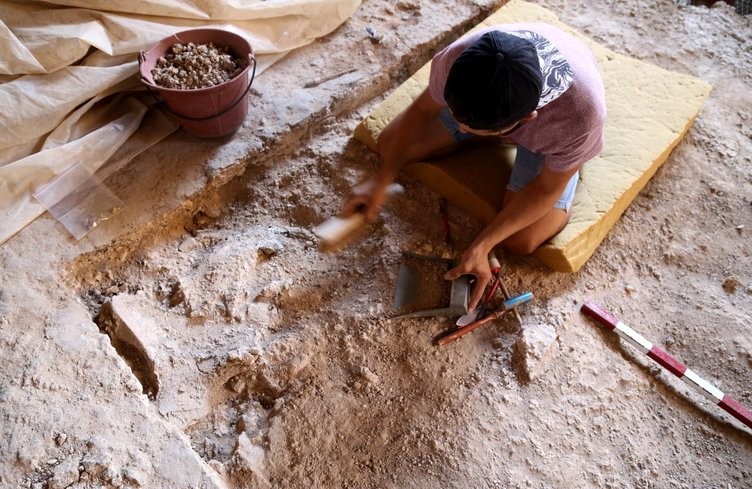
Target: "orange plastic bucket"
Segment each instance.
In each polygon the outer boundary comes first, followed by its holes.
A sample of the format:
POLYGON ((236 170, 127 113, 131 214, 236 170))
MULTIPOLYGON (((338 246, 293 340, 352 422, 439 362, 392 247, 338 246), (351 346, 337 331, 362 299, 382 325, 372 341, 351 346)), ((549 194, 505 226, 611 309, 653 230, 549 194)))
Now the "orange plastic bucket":
POLYGON ((197 137, 210 138, 228 135, 239 128, 247 116, 249 107, 248 98, 249 90, 255 76, 256 66, 255 54, 249 42, 240 35, 225 30, 206 28, 199 28, 179 32, 163 39, 146 52, 142 51, 139 56, 139 69, 142 83, 151 91, 160 95, 164 106, 176 117, 187 132, 197 137), (247 65, 240 74, 230 80, 212 87, 193 89, 175 89, 158 86, 154 81, 152 73, 160 57, 164 56, 175 43, 185 44, 190 42, 201 45, 210 42, 217 46, 229 47, 234 57, 247 59, 247 65))

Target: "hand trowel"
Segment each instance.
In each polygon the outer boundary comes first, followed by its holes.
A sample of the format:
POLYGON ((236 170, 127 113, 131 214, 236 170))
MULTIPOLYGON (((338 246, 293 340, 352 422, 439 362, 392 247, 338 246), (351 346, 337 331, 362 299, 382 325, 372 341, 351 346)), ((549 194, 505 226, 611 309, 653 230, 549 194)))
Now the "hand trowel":
POLYGON ((463 276, 450 282, 444 280, 443 275, 448 269, 456 265, 456 260, 427 256, 409 252, 404 252, 400 267, 395 295, 395 309, 402 311, 410 310, 395 318, 440 317, 457 317, 466 313, 469 288, 469 276, 463 276), (437 290, 448 286, 449 290, 447 305, 446 294, 441 294, 437 297, 437 290), (435 302, 431 303, 433 298, 435 302))

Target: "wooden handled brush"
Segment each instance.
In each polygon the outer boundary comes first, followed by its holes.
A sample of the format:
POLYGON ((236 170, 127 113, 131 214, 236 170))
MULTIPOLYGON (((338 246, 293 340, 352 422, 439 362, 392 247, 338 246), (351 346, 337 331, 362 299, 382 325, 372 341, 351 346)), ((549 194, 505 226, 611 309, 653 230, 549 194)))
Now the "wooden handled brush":
MULTIPOLYGON (((321 249, 325 251, 339 251, 352 241, 369 227, 364 214, 360 212, 356 212, 347 217, 334 216, 317 226, 313 231, 316 236, 320 239, 321 249)), ((402 186, 393 182, 386 189, 386 196, 389 198, 404 190, 402 186)))

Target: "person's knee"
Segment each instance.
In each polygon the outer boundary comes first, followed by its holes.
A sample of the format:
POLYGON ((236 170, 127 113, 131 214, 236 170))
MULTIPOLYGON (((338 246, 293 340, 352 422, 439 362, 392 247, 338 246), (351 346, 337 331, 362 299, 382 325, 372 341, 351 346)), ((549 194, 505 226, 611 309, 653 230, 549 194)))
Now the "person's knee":
POLYGON ((520 255, 528 255, 534 252, 543 242, 528 235, 518 234, 510 237, 501 244, 509 252, 520 255))
POLYGON ((391 134, 388 130, 383 130, 378 137, 376 143, 376 151, 378 154, 383 156, 384 151, 383 150, 385 146, 390 142, 391 134))
POLYGON ((561 231, 566 225, 569 220, 570 212, 563 212, 559 209, 554 209, 553 212, 533 225, 511 236, 502 242, 502 246, 508 251, 520 255, 529 255, 550 239, 561 231))

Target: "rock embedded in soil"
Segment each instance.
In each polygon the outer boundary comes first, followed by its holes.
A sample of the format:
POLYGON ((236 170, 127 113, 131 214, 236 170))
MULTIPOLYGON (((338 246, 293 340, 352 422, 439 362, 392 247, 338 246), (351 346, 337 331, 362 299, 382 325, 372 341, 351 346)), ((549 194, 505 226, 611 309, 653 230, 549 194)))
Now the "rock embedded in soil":
POLYGON ((251 440, 245 433, 241 433, 238 438, 235 449, 233 462, 239 468, 250 474, 250 479, 254 482, 253 487, 266 488, 273 487, 265 475, 265 458, 266 456, 264 448, 258 442, 258 440, 251 440))
POLYGON ((79 481, 78 461, 73 458, 68 458, 54 468, 52 477, 48 482, 46 486, 50 489, 63 489, 67 487, 70 487, 79 481))
POLYGON ((538 377, 544 371, 546 360, 550 355, 557 338, 557 334, 555 328, 548 324, 537 324, 533 325, 523 325, 521 335, 515 344, 515 352, 517 356, 517 364, 523 375, 527 380, 533 380, 538 377))
POLYGON ((728 293, 733 293, 739 285, 739 280, 735 277, 727 277, 724 281, 722 285, 723 289, 728 293))

